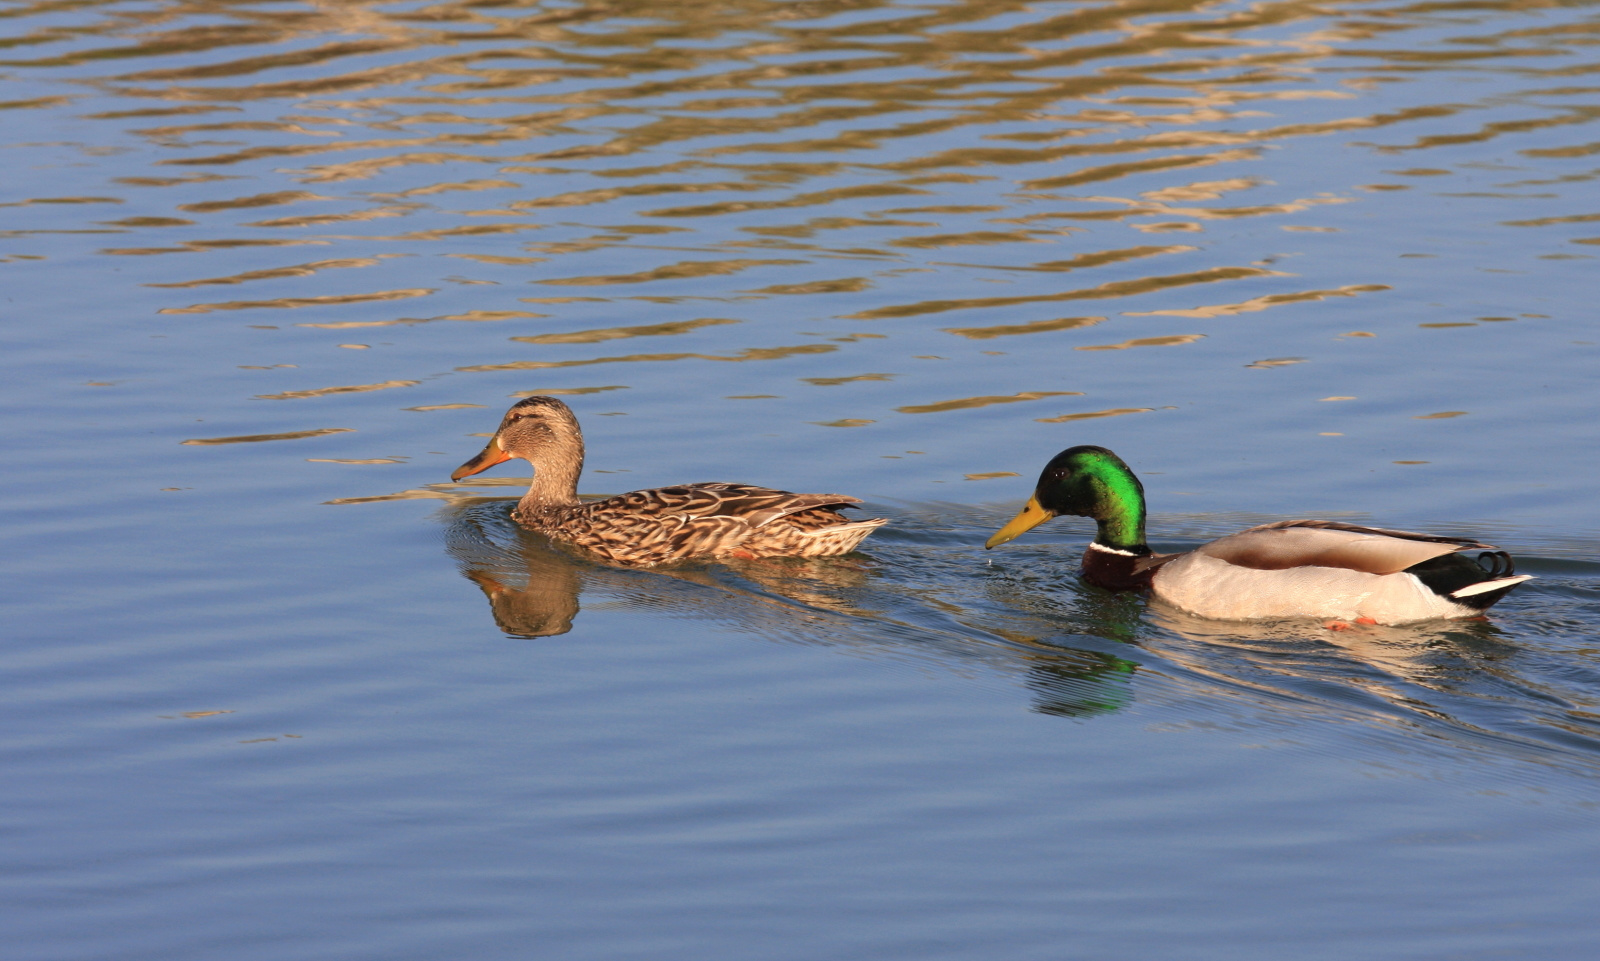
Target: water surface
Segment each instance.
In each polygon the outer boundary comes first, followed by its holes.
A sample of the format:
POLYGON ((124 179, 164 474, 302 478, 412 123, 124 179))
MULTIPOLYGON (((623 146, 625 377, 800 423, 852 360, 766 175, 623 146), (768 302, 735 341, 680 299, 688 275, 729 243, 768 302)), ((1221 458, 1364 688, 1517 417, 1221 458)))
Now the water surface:
POLYGON ((1598 228, 1593 6, 1562 3, 274 3, 128 1, 0 9, 0 246, 5 484, 4 918, 9 958, 862 958, 1586 958, 1591 955, 1600 705, 1593 287, 1598 228), (1308 624, 1224 625, 1081 586, 1073 574, 1088 527, 1068 519, 985 553, 1049 455, 1080 442, 1113 447, 1143 476, 1156 547, 1180 549, 1249 524, 1307 515, 1475 536, 1513 551, 1531 580, 1481 621, 1333 633, 1308 624), (562 395, 587 432, 586 494, 709 479, 855 494, 892 522, 850 558, 619 571, 570 554, 509 522, 517 469, 448 483, 516 396, 562 395))

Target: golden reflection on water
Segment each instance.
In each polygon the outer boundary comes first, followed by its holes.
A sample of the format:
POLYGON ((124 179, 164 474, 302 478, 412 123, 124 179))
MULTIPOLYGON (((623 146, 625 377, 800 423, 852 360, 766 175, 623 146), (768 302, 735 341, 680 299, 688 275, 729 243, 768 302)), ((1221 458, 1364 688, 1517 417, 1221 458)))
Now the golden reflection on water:
POLYGON ((182 441, 182 445, 191 445, 200 446, 292 440, 322 436, 336 433, 353 432, 354 428, 324 428, 318 429, 278 433, 190 439, 182 441))
POLYGON ((1137 280, 1109 282, 1096 287, 1059 293, 1014 297, 977 298, 954 300, 927 301, 847 315, 847 319, 869 320, 908 317, 959 310, 983 309, 1075 300, 1119 298, 1177 287, 1233 280, 1273 276, 1290 276, 1280 272, 1248 267, 1228 267, 1211 269, 1187 274, 1142 278, 1137 280))
POLYGON ((896 408, 897 412, 911 414, 936 413, 954 410, 974 409, 994 405, 1037 400, 1049 397, 1070 396, 1082 396, 1082 392, 1072 391, 1026 391, 1012 395, 971 397, 923 405, 910 405, 896 408))
POLYGON ((814 344, 772 348, 748 348, 733 356, 712 355, 699 353, 676 353, 642 354, 604 357, 567 361, 518 361, 501 364, 476 365, 457 368, 460 372, 482 372, 516 370, 534 370, 577 367, 608 363, 675 361, 689 359, 734 362, 784 359, 800 354, 830 353, 838 349, 830 345, 814 344))
POLYGON ((1073 348, 1079 351, 1123 350, 1138 347, 1163 346, 1174 346, 1191 343, 1202 339, 1206 336, 1202 334, 1184 334, 1134 339, 1115 344, 1097 345, 1083 345, 1073 348))
POLYGON ((287 391, 276 394, 256 395, 259 399, 281 400, 292 399, 301 399, 339 394, 368 392, 396 388, 417 386, 420 381, 388 381, 380 383, 357 385, 335 386, 305 390, 287 391))
POLYGON ((739 320, 723 318, 703 318, 695 320, 636 326, 600 329, 509 338, 512 342, 535 344, 589 344, 636 337, 667 336, 687 333, 705 327, 740 323, 739 320))
POLYGON ((1282 305, 1318 301, 1331 297, 1347 297, 1362 293, 1392 290, 1392 286, 1380 284, 1348 285, 1349 286, 1331 290, 1319 290, 1280 294, 1265 295, 1234 304, 1213 305, 1188 309, 1174 309, 1126 312, 1125 316, 1177 316, 1203 318, 1227 316, 1255 312, 1282 305))
POLYGON ((405 463, 408 458, 368 458, 364 459, 352 458, 307 458, 306 461, 310 463, 329 463, 349 465, 389 465, 405 463))
POLYGON ((849 383, 872 381, 886 382, 894 379, 896 375, 887 373, 868 373, 856 375, 839 377, 817 377, 801 378, 804 382, 819 386, 838 386, 849 383))
POLYGON ((1040 423, 1063 423, 1148 412, 1153 412, 1155 408, 1115 408, 1096 411, 1067 414, 1056 417, 1036 419, 1040 423))
POLYGON ((513 393, 509 397, 520 398, 543 395, 581 395, 599 393, 623 389, 629 389, 624 385, 609 385, 607 386, 577 387, 571 388, 544 388, 513 393))
POLYGON ((402 289, 362 294, 310 297, 280 298, 256 301, 237 301, 197 304, 184 308, 164 308, 159 312, 165 314, 197 314, 218 311, 245 310, 267 308, 285 308, 324 307, 347 304, 398 300, 426 296, 437 291, 429 288, 402 289))
POLYGON ((1094 317, 1071 317, 1020 324, 1000 325, 989 327, 965 328, 945 328, 944 332, 976 340, 983 340, 1006 336, 1078 329, 1105 322, 1105 317, 1094 317))
MULTIPOLYGON (((151 283, 144 286, 159 288, 185 288, 212 285, 232 285, 258 280, 292 277, 310 276, 325 270, 376 266, 380 261, 380 257, 325 260, 263 270, 250 271, 231 276, 200 279, 174 283, 151 283)), ((169 224, 147 224, 152 227, 169 224)))
MULTIPOLYGON (((98 253, 161 263, 141 287, 157 292, 236 287, 237 299, 165 302, 154 310, 169 317, 297 309, 308 331, 417 327, 447 321, 492 325, 498 348, 452 330, 476 355, 435 365, 397 359, 354 386, 304 386, 258 398, 295 399, 416 385, 440 373, 550 372, 549 394, 647 385, 660 363, 787 361, 784 376, 820 386, 900 378, 858 416, 807 422, 861 427, 891 412, 949 414, 1063 391, 1019 392, 998 363, 958 401, 905 403, 940 393, 928 374, 874 373, 936 350, 927 335, 1078 351, 1073 364, 1109 365, 1116 352, 1225 337, 1222 326, 1166 334, 1130 329, 1129 318, 1168 316, 1211 322, 1267 311, 1293 318, 1397 289, 1316 245, 1462 171, 1451 149, 1540 133, 1517 163, 1579 161, 1594 154, 1583 22, 1505 0, 1454 10, 1293 1, 1249 3, 943 1, 911 7, 878 0, 737 0, 716 6, 667 1, 636 9, 595 2, 319 2, 268 8, 193 1, 73 5, 68 28, 54 4, 14 8, 0 70, 40 85, 0 102, 10 115, 69 113, 87 140, 63 143, 116 175, 3 205, 59 218, 0 232, 9 239, 78 232, 126 237, 98 253), (602 388, 561 383, 561 372, 601 364, 634 364, 631 383, 602 388), (1406 162, 1348 177, 1318 152, 1403 155, 1406 162), (683 351, 618 353, 589 349, 615 340, 683 337, 683 351), (1099 313, 1052 317, 1040 308, 1088 301, 1099 313), (1480 93, 1436 86, 1469 75, 1487 84, 1480 93), (1315 176, 1300 177, 1294 156, 1318 159, 1315 176), (202 265, 247 250, 251 264, 202 265), (401 315, 400 303, 430 304, 424 316, 401 315), (1083 344, 1087 327, 1111 332, 1083 344)), ((1527 206, 1595 174, 1553 170, 1450 196, 1517 203, 1491 223, 1520 237, 1592 223, 1600 214, 1527 206)), ((1050 423, 1155 410, 1171 399, 1142 383, 1101 410, 1033 420, 1050 423)), ((1315 359, 1264 345, 1229 363, 1276 368, 1315 359)), ((717 398, 786 398, 748 386, 717 398)), ((1428 328, 1467 326, 1510 316, 1423 323, 1428 328)))

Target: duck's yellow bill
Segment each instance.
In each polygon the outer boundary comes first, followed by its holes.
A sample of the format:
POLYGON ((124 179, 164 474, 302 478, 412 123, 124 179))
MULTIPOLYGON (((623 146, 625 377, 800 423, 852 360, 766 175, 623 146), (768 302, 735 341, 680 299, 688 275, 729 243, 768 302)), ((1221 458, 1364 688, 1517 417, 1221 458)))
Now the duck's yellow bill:
POLYGON ((1030 497, 1023 509, 1008 523, 985 542, 985 549, 991 549, 1007 542, 1055 517, 1054 513, 1043 508, 1035 497, 1030 497))
POLYGON ((497 436, 492 438, 481 453, 456 469, 451 475, 451 481, 459 481, 465 477, 473 475, 512 458, 511 455, 502 449, 497 436))

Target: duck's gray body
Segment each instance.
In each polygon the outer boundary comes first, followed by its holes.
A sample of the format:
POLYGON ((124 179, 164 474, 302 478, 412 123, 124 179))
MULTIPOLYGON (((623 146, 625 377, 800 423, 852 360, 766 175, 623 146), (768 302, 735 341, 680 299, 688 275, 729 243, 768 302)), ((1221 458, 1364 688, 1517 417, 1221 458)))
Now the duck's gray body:
POLYGON ((1253 528, 1215 540, 1187 553, 1154 560, 1150 588, 1157 597, 1195 614, 1219 619, 1246 620, 1310 617, 1392 624, 1477 615, 1529 576, 1495 576, 1510 564, 1496 548, 1476 541, 1318 521, 1290 521, 1253 528), (1472 551, 1492 556, 1489 570, 1472 558, 1472 551))

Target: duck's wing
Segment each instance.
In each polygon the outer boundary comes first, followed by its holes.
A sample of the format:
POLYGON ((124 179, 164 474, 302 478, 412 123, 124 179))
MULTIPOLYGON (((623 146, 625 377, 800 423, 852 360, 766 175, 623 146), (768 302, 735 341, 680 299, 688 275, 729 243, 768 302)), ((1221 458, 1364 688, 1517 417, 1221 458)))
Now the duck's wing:
POLYGON ((1471 538, 1441 536, 1316 520, 1295 520, 1263 525, 1217 539, 1198 548, 1197 552, 1240 567, 1262 570, 1283 570, 1301 567, 1329 567, 1382 575, 1399 572, 1433 558, 1467 549, 1498 550, 1471 538))
POLYGON ((637 491, 582 505, 569 521, 554 526, 553 534, 621 564, 649 566, 692 558, 739 557, 830 556, 848 552, 887 519, 878 518, 852 522, 834 510, 858 499, 835 494, 802 494, 738 484, 697 484, 637 491))
POLYGON ((1187 552, 1179 552, 1167 554, 1154 553, 1137 558, 1133 564, 1133 569, 1136 574, 1146 576, 1153 575, 1156 570, 1172 561, 1184 556, 1187 552))
POLYGON ((1240 533, 1287 528, 1304 528, 1340 531, 1362 534, 1380 535, 1400 539, 1445 544, 1454 544, 1463 548, 1493 550, 1500 549, 1469 537, 1431 534, 1373 527, 1326 520, 1301 519, 1276 522, 1250 528, 1240 533))
MULTIPOLYGON (((807 511, 842 507, 860 503, 859 498, 838 494, 802 494, 756 486, 732 483, 702 483, 636 491, 601 502, 606 512, 635 516, 690 518, 724 517, 737 519, 751 528, 760 528, 780 518, 807 511)), ((828 519, 830 523, 845 523, 844 518, 837 516, 828 519)))

